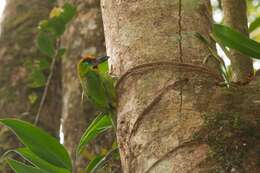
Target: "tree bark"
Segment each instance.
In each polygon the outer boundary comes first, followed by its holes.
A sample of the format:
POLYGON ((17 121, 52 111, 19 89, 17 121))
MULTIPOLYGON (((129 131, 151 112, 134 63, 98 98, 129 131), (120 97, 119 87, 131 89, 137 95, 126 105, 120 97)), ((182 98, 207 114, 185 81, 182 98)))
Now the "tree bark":
MULTIPOLYGON (((86 97, 82 103, 82 91, 77 73, 77 63, 79 62, 80 58, 87 54, 92 55, 97 57, 105 54, 105 47, 100 5, 100 0, 80 0, 72 4, 77 6, 77 15, 73 21, 67 29, 67 31, 62 38, 62 45, 68 49, 68 51, 63 61, 63 101, 63 113, 62 124, 64 135, 64 143, 75 163, 75 168, 74 172, 78 172, 82 171, 90 160, 94 158, 96 154, 109 150, 114 140, 112 133, 106 135, 102 135, 89 146, 86 149, 80 157, 76 161, 76 148, 82 135, 93 119, 97 116, 98 112, 88 101, 86 97)), ((117 164, 113 169, 113 170, 121 168, 117 164)))
MULTIPOLYGON (((249 37, 248 28, 247 13, 246 0, 222 0, 222 3, 224 15, 224 21, 225 25, 231 27, 240 32, 246 36, 249 37)), ((253 75, 253 64, 251 59, 247 56, 237 51, 233 50, 230 51, 230 56, 232 71, 232 81, 242 83, 244 83, 249 82, 253 75)))
MULTIPOLYGON (((6 6, 2 23, 2 27, 0 41, 1 48, 0 49, 0 108, 0 118, 17 118, 32 122, 34 122, 35 116, 38 110, 41 96, 43 92, 43 88, 35 89, 28 87, 28 77, 30 72, 26 65, 28 62, 31 63, 41 58, 45 58, 37 49, 34 42, 37 32, 37 26, 40 20, 47 18, 52 5, 46 1, 22 0, 17 1, 15 0, 8 0, 6 6), (29 97, 33 92, 38 99, 33 104, 29 97)), ((59 133, 61 109, 61 87, 60 68, 58 61, 54 72, 54 76, 50 84, 49 91, 39 119, 39 126, 43 128, 58 138, 59 133)), ((0 156, 7 150, 18 146, 19 144, 14 136, 11 132, 2 126, 0 126, 0 156)), ((2 173, 8 173, 11 171, 6 166, 1 164, 0 169, 2 173)))
POLYGON ((194 32, 198 32, 207 37, 211 30, 212 21, 209 1, 205 0, 190 1, 184 0, 152 0, 148 1, 142 0, 137 1, 129 0, 119 1, 103 0, 101 4, 105 31, 107 54, 112 57, 110 68, 113 74, 120 77, 117 84, 118 100, 118 106, 117 110, 118 122, 117 137, 120 150, 121 159, 124 173, 173 173, 240 172, 258 172, 256 148, 259 146, 258 123, 260 113, 257 90, 256 81, 246 86, 238 86, 229 89, 218 86, 222 80, 220 76, 202 64, 203 59, 209 54, 204 44, 194 37, 194 32), (249 91, 253 94, 248 95, 249 91))

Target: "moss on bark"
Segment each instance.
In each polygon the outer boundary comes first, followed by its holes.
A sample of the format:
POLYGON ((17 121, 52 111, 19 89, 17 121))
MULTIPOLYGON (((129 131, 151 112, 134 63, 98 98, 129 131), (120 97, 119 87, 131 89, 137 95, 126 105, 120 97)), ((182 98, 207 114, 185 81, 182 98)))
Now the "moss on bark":
POLYGON ((209 145, 210 146, 209 157, 215 160, 219 163, 219 166, 216 166, 213 172, 246 172, 243 164, 246 159, 247 161, 247 153, 249 149, 256 147, 259 136, 257 124, 254 119, 249 120, 247 115, 236 112, 230 112, 226 112, 216 113, 207 113, 203 115, 204 122, 204 127, 198 132, 194 134, 194 139, 198 140, 209 145))

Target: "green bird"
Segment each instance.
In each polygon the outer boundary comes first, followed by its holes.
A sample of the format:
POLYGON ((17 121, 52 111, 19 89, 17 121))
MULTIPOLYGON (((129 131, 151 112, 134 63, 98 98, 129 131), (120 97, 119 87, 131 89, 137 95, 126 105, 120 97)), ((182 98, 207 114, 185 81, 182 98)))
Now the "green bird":
POLYGON ((112 114, 113 119, 115 119, 116 99, 116 93, 114 84, 114 80, 107 74, 100 73, 98 69, 98 65, 108 60, 109 56, 98 57, 100 58, 95 58, 91 56, 85 56, 79 61, 78 66, 78 74, 81 84, 83 90, 83 94, 88 97, 89 101, 99 110, 103 113, 106 113, 111 116, 112 114))

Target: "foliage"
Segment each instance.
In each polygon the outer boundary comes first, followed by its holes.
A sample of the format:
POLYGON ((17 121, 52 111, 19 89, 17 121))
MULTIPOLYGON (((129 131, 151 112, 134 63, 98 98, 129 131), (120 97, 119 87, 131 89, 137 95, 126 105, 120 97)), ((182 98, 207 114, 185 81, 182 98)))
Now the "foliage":
POLYGON ((119 153, 118 150, 117 146, 116 148, 111 150, 109 153, 102 155, 97 155, 88 165, 85 170, 86 173, 92 173, 96 172, 96 171, 104 166, 106 161, 113 155, 111 154, 117 153, 115 154, 119 153))
POLYGON ((46 172, 38 168, 31 166, 29 166, 20 162, 13 160, 10 159, 8 162, 12 169, 16 171, 16 173, 29 173, 27 172, 34 173, 46 173, 46 172))
MULTIPOLYGON (((214 58, 218 64, 219 68, 219 70, 224 80, 225 84, 225 85, 229 86, 230 81, 231 77, 229 69, 225 64, 223 60, 214 49, 211 48, 211 46, 210 41, 209 41, 203 36, 199 33, 195 33, 195 35, 200 41, 206 45, 208 49, 212 56, 209 56, 214 58)), ((204 62, 203 61, 204 65, 208 60, 209 57, 207 57, 203 60, 204 62)), ((213 38, 212 38, 213 40, 215 39, 213 38)))
MULTIPOLYGON (((237 31, 227 26, 219 24, 214 24, 213 27, 213 33, 210 35, 211 39, 218 43, 221 48, 228 58, 230 56, 230 52, 228 48, 226 47, 231 48, 241 52, 242 53, 249 56, 249 57, 257 59, 260 59, 260 43, 259 43, 254 40, 249 38, 237 31)), ((206 45, 210 52, 213 58, 218 62, 220 69, 220 71, 222 75, 225 82, 225 84, 228 88, 230 86, 231 76, 231 69, 227 67, 222 59, 215 50, 211 48, 211 46, 210 41, 209 41, 203 36, 199 33, 196 33, 195 36, 202 42, 206 45)), ((256 23, 253 27, 257 28, 256 23)), ((204 60, 205 61, 208 59, 204 60)))
POLYGON ((257 18, 250 24, 249 28, 249 32, 252 32, 260 26, 260 18, 259 17, 257 18))
MULTIPOLYGON (((24 148, 20 148, 12 150, 7 153, 14 152, 20 155, 27 161, 34 166, 27 165, 15 160, 8 160, 9 165, 18 173, 30 172, 43 173, 71 173, 72 169, 72 165, 71 160, 65 148, 54 138, 39 128, 27 122, 15 119, 1 119, 0 122, 1 123, 6 126, 14 132, 19 139, 25 146, 24 148)), ((110 118, 108 116, 101 114, 95 119, 86 131, 82 137, 80 142, 78 146, 78 151, 81 151, 85 145, 89 144, 96 136, 112 127, 112 123, 110 118)), ((118 153, 117 147, 113 147, 107 154, 101 155, 96 156, 89 164, 86 168, 86 172, 93 172, 100 168, 102 168, 113 153, 118 153)))
MULTIPOLYGON (((8 164, 9 163, 12 169, 13 169, 18 173, 22 173, 27 171, 44 173, 42 172, 55 173, 68 173, 72 171, 72 164, 65 148, 55 139, 40 129, 26 122, 14 119, 4 119, 0 121, 1 122, 8 127, 17 135, 20 140, 26 147, 13 150, 20 155, 26 160, 30 162, 34 167, 26 165, 14 160, 9 160, 8 164)), ((113 127, 113 121, 109 115, 101 113, 91 124, 87 129, 81 138, 80 142, 78 146, 78 154, 82 151, 86 145, 90 143, 95 137, 113 127)), ((111 151, 104 155, 97 155, 89 164, 86 168, 86 172, 93 172, 100 168, 104 166, 107 160, 114 152, 118 153, 117 147, 111 149, 111 151)))
MULTIPOLYGON (((72 164, 67 151, 66 150, 63 145, 62 145, 54 138, 39 128, 32 125, 26 122, 20 120, 14 119, 2 119, 0 122, 1 123, 11 129, 25 146, 25 148, 16 149, 15 152, 19 153, 24 158, 42 171, 53 173, 68 173, 72 171, 72 164)), ((18 170, 15 170, 19 173, 18 170)))
POLYGON ((62 35, 65 31, 67 25, 72 19, 76 15, 76 11, 75 7, 69 4, 65 4, 62 8, 56 7, 51 11, 49 19, 41 21, 38 28, 38 34, 36 40, 37 46, 40 51, 44 56, 39 58, 39 59, 32 62, 28 62, 25 64, 29 71, 31 72, 28 78, 28 86, 31 88, 41 88, 45 86, 47 80, 46 77, 46 71, 50 70, 50 61, 57 57, 59 58, 63 56, 65 52, 65 49, 60 47, 57 43, 57 41, 62 35))
POLYGON ((50 19, 41 21, 38 28, 39 28, 39 32, 37 38, 37 45, 40 51, 44 54, 52 58, 55 56, 59 55, 60 50, 64 51, 64 49, 62 48, 57 48, 56 46, 56 42, 59 37, 64 33, 67 25, 72 19, 75 15, 76 11, 75 7, 69 4, 65 4, 62 8, 59 8, 55 7, 50 13, 50 19))
MULTIPOLYGON (((15 119, 1 119, 0 123, 6 126, 14 132, 19 139, 25 146, 24 148, 20 148, 8 151, 7 154, 11 152, 15 152, 28 162, 30 165, 22 163, 17 160, 13 160, 9 159, 8 162, 11 168, 17 173, 23 173, 27 172, 38 173, 69 173, 73 171, 71 160, 67 150, 56 139, 37 127, 29 123, 15 119)), ((50 64, 49 60, 55 61, 55 59, 63 56, 66 50, 64 48, 60 48, 57 44, 58 39, 62 36, 65 31, 67 25, 72 19, 76 12, 75 7, 69 4, 65 4, 62 8, 56 7, 50 12, 49 19, 41 21, 39 25, 39 30, 36 42, 40 52, 48 57, 46 58, 42 58, 33 62, 27 62, 26 66, 31 72, 28 80, 29 82, 29 87, 34 88, 39 88, 45 86, 46 82, 46 78, 44 72, 50 68, 50 64)), ((108 111, 102 113, 92 122, 83 135, 78 146, 78 154, 98 135, 112 128, 113 126, 112 120, 110 116, 113 112, 108 111)), ((111 80, 107 73, 108 69, 107 61, 98 65, 100 65, 100 69, 94 73, 100 80, 97 84, 92 82, 88 84, 94 84, 94 90, 100 86, 109 88, 114 93, 114 83, 112 79, 111 80)), ((111 151, 105 154, 102 154, 95 157, 86 168, 85 172, 93 172, 103 167, 112 154, 116 152, 118 153, 117 147, 112 147, 111 151)), ((34 93, 31 93, 28 98, 32 104, 36 101, 38 96, 34 93)), ((92 98, 97 100, 96 96, 100 95, 100 91, 96 92, 92 91, 97 94, 92 98)))
MULTIPOLYGON (((18 173, 27 172, 64 173, 68 173, 72 171, 72 163, 67 151, 57 140, 38 128, 28 123, 19 120, 9 119, 0 120, 0 122, 12 130, 26 147, 17 149, 13 151, 22 156, 26 160, 34 166, 29 166, 14 160, 9 160, 10 167, 18 173)), ((45 86, 46 80, 47 82, 44 71, 50 67, 49 59, 55 62, 55 58, 60 57, 65 53, 64 49, 57 46, 56 42, 64 32, 67 24, 71 21, 76 12, 75 7, 69 4, 65 4, 62 8, 54 8, 52 11, 49 19, 40 22, 39 29, 36 42, 37 42, 37 46, 42 53, 48 56, 46 59, 42 58, 33 62, 27 62, 26 67, 30 69, 31 73, 28 79, 30 88, 37 88, 45 86)), ((37 99, 36 93, 31 93, 28 97, 32 105, 37 99)))
POLYGON ((79 154, 83 149, 83 147, 91 141, 99 134, 112 128, 112 123, 110 118, 109 117, 109 116, 102 114, 101 114, 95 118, 89 126, 82 136, 78 146, 77 151, 79 154))
POLYGON ((242 34, 229 27, 222 25, 218 24, 214 24, 213 28, 213 32, 214 36, 219 43, 223 44, 223 45, 241 52, 251 57, 258 59, 260 59, 260 43, 248 38, 242 34))

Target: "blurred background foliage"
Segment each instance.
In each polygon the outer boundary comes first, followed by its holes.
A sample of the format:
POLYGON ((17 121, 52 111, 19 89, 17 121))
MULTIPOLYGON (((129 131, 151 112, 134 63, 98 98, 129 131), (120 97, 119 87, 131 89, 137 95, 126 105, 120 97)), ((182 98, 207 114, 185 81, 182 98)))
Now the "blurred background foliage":
MULTIPOLYGON (((253 29, 249 29, 250 34, 250 38, 260 43, 260 0, 247 0, 248 21, 248 27, 255 28, 253 29)), ((224 16, 221 3, 221 0, 211 0, 211 2, 213 13, 213 18, 214 22, 219 24, 223 24, 223 18, 224 16)), ((227 66, 230 65, 230 61, 225 54, 220 48, 217 44, 217 49, 220 56, 224 59, 225 63, 227 66)), ((254 68, 256 69, 260 69, 260 61, 258 60, 254 60, 254 68)))

